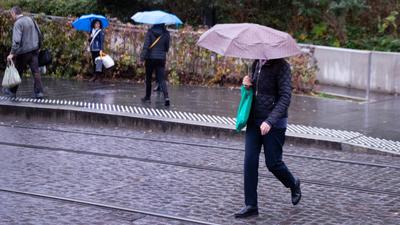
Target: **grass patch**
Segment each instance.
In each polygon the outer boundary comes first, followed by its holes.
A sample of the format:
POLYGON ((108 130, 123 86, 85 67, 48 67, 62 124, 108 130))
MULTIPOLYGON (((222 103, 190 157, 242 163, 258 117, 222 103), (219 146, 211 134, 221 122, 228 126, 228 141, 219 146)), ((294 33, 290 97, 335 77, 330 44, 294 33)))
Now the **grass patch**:
POLYGON ((346 96, 337 94, 322 92, 312 92, 311 91, 310 96, 327 99, 339 100, 343 100, 348 101, 361 103, 366 101, 366 100, 361 98, 349 96, 346 96))

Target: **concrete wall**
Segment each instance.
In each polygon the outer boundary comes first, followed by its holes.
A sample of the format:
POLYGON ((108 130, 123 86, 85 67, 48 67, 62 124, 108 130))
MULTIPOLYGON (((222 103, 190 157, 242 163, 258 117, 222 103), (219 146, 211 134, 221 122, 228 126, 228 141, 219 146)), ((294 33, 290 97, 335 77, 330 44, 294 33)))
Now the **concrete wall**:
POLYGON ((371 70, 371 90, 376 91, 390 93, 400 93, 400 53, 375 52, 338 48, 319 46, 313 46, 315 49, 315 56, 318 61, 318 65, 320 69, 317 77, 320 83, 360 89, 365 90, 367 86, 369 54, 371 53, 371 61, 372 65, 371 70))
POLYGON ((392 53, 376 52, 372 52, 372 67, 371 86, 372 90, 394 93, 400 93, 400 53, 392 53))

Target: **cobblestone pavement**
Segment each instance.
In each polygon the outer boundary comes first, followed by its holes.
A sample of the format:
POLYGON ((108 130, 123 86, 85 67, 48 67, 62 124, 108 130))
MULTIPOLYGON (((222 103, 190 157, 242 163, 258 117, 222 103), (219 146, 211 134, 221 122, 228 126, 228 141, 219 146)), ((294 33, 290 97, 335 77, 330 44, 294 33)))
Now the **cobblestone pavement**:
MULTIPOLYGON (((83 127, 64 124, 48 124, 23 121, 7 121, 3 119, 0 123, 0 188, 4 188, 78 199, 183 217, 223 224, 400 224, 400 168, 399 157, 380 156, 295 146, 287 146, 285 160, 295 175, 303 180, 303 198, 301 203, 294 207, 290 204, 290 192, 271 176, 264 166, 260 167, 259 199, 260 215, 246 220, 235 220, 231 215, 243 205, 242 175, 243 145, 242 141, 225 138, 194 137, 190 135, 167 134, 154 131, 83 127), (357 161, 361 163, 331 161, 336 159, 357 161), (329 158, 330 160, 311 159, 307 156, 329 158)), ((121 211, 9 193, 0 191, 0 224, 188 224, 177 221, 121 211)))
POLYGON ((85 206, 80 204, 61 202, 57 200, 52 200, 6 193, 0 193, 0 201, 2 202, 2 206, 0 209, 0 224, 38 224, 42 225, 67 224, 75 224, 79 225, 96 224, 119 225, 124 225, 133 224, 137 225, 148 224, 174 224, 178 225, 184 223, 171 219, 167 219, 136 213, 122 211, 118 210, 106 209, 93 206, 85 206))

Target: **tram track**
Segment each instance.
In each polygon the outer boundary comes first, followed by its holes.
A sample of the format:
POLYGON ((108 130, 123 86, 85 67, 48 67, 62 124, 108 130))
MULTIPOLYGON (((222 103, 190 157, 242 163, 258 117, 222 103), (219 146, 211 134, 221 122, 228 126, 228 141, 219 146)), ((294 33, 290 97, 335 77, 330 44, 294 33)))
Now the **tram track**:
POLYGON ((91 201, 65 197, 51 195, 36 193, 32 192, 22 191, 0 187, 0 191, 3 192, 27 196, 44 199, 54 200, 59 201, 82 205, 96 207, 110 210, 114 210, 141 214, 149 216, 161 218, 176 221, 194 224, 207 225, 216 225, 216 223, 213 223, 196 219, 181 217, 167 214, 163 213, 143 210, 126 207, 124 207, 113 205, 102 203, 91 201))
MULTIPOLYGON (((49 131, 63 133, 75 134, 91 136, 99 137, 103 137, 124 139, 140 141, 148 141, 153 142, 170 144, 183 145, 195 147, 207 148, 220 149, 234 151, 243 151, 243 149, 239 148, 220 146, 216 145, 204 144, 192 143, 180 141, 168 140, 163 140, 151 138, 134 137, 130 137, 118 135, 94 133, 82 131, 74 131, 62 129, 48 128, 42 128, 25 126, 17 125, 7 125, 1 124, 0 127, 4 127, 25 129, 45 131, 49 131)), ((400 170, 400 166, 398 166, 387 164, 366 162, 354 161, 355 160, 337 159, 324 157, 310 156, 298 154, 290 153, 283 153, 283 155, 287 157, 300 158, 314 160, 320 160, 334 162, 339 163, 356 165, 369 166, 381 168, 388 168, 400 170)))
MULTIPOLYGON (((94 152, 78 150, 62 148, 51 147, 35 145, 21 144, 2 142, 0 142, 0 145, 5 146, 16 147, 26 149, 30 149, 53 152, 64 152, 83 155, 87 155, 101 157, 117 159, 121 159, 132 160, 147 163, 166 165, 198 170, 209 171, 241 175, 244 173, 240 170, 237 170, 217 167, 200 165, 194 165, 189 163, 175 162, 145 158, 122 155, 118 155, 105 153, 94 152)), ((400 192, 383 190, 360 187, 355 185, 346 185, 338 183, 324 182, 316 180, 308 179, 302 179, 302 183, 306 183, 320 186, 337 188, 374 194, 383 194, 393 196, 400 196, 400 192)), ((275 178, 271 175, 260 174, 260 176, 270 179, 275 178)))

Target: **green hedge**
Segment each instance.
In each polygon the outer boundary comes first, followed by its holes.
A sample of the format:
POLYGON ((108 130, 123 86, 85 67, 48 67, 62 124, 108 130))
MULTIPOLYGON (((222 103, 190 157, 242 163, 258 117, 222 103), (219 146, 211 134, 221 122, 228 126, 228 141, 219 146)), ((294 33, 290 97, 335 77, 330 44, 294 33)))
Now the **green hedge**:
POLYGON ((169 0, 75 0, 0 0, 0 7, 8 8, 15 4, 19 4, 27 11, 38 13, 44 13, 48 15, 69 16, 76 16, 87 13, 102 13, 126 22, 130 21, 130 17, 137 11, 156 9, 162 9, 177 14, 186 24, 194 26, 202 25, 205 17, 214 17, 217 23, 249 22, 261 24, 291 33, 299 42, 340 47, 398 52, 400 51, 400 4, 399 0, 264 0, 260 1, 238 0, 187 0, 183 1, 169 0))
POLYGON ((20 6, 25 11, 36 13, 43 13, 47 15, 68 16, 78 16, 89 12, 92 13, 96 12, 103 13, 103 10, 99 9, 99 8, 95 0, 0 0, 0 7, 8 9, 16 5, 20 6))
MULTIPOLYGON (((172 31, 171 49, 168 56, 167 67, 168 80, 173 84, 214 85, 241 85, 241 79, 248 73, 251 61, 232 58, 225 58, 195 45, 202 32, 196 32, 187 27, 176 31, 172 31)), ((54 19, 43 15, 35 17, 44 35, 44 47, 50 49, 53 55, 53 64, 48 67, 48 75, 57 78, 83 78, 91 72, 91 58, 90 53, 86 51, 88 34, 74 30, 71 25, 72 18, 58 18, 54 19)), ((133 26, 116 22, 112 22, 110 27, 106 29, 106 42, 105 51, 112 56, 116 63, 115 67, 105 73, 107 79, 129 79, 141 82, 144 80, 144 71, 143 67, 137 67, 138 59, 142 46, 146 29, 140 26, 133 26)), ((308 63, 314 61, 313 55, 303 55, 291 59, 293 71, 293 85, 297 91, 309 92, 313 89, 317 70, 316 65, 308 63)), ((0 67, 4 69, 7 55, 11 47, 12 23, 10 16, 3 13, 0 17, 0 32, 1 36, 0 45, 0 67)))
MULTIPOLYGON (((74 31, 68 21, 69 20, 52 20, 44 16, 36 16, 36 19, 44 36, 44 42, 43 47, 51 49, 53 56, 54 62, 48 69, 50 75, 54 77, 72 77, 87 73, 90 63, 84 50, 85 48, 85 42, 87 38, 85 34, 74 31)), ((9 15, 9 14, 4 13, 0 15, 0 33, 1 37, 0 44, 0 57, 1 55, 0 67, 4 69, 6 61, 6 57, 10 51, 12 35, 12 28, 13 24, 9 15)))

